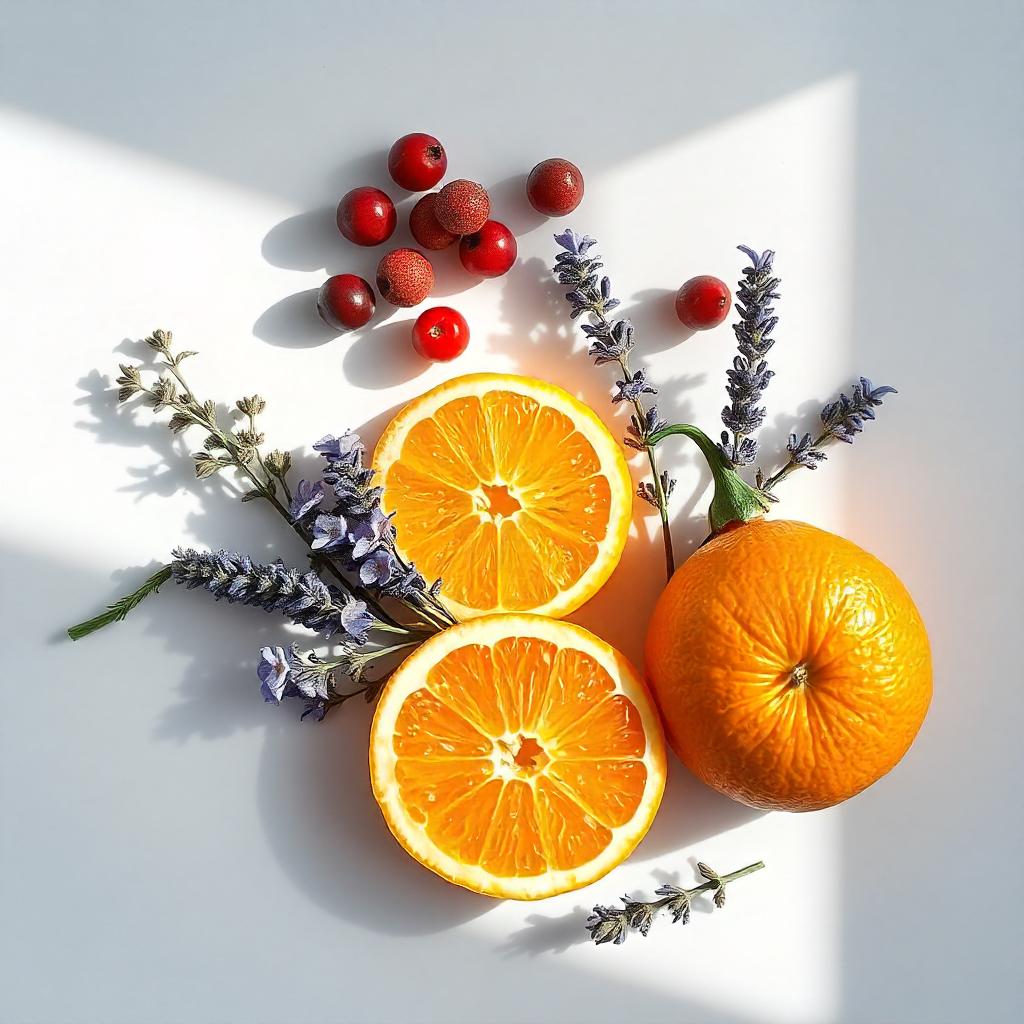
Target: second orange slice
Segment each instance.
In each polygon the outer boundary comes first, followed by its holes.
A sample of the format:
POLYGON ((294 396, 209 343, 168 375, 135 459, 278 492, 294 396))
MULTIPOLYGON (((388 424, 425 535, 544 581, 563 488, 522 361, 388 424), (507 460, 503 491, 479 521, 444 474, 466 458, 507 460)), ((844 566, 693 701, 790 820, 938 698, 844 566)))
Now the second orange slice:
POLYGON ((460 619, 502 611, 533 612, 560 618, 579 607, 603 585, 621 556, 630 524, 633 484, 620 446, 593 411, 559 387, 533 378, 484 372, 460 377, 433 389, 406 405, 385 430, 373 458, 384 487, 383 508, 395 514, 399 550, 429 579, 443 579, 442 598, 460 619))

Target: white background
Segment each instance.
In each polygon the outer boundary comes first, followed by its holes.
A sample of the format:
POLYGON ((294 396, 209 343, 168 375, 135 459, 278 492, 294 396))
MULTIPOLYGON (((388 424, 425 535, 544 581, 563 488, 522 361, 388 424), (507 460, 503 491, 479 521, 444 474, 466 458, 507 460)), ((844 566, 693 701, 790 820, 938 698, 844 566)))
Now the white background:
MULTIPOLYGON (((0 736, 0 1019, 6 1022, 1006 1021, 1021 1017, 1020 419, 1022 260, 1022 6, 1016 2, 469 4, 5 2, 0 5, 0 304, 3 342, 2 697, 0 736), (226 402, 257 390, 271 400, 264 424, 272 443, 301 452, 322 434, 359 426, 371 441, 399 403, 454 373, 516 369, 566 385, 610 419, 609 373, 592 367, 566 328, 565 307, 547 272, 557 229, 525 205, 522 177, 539 158, 571 157, 587 175, 587 200, 568 223, 599 238, 616 291, 628 306, 667 412, 716 429, 733 337, 727 327, 683 341, 671 314, 670 291, 697 272, 735 280, 744 262, 733 246, 775 247, 783 287, 764 449, 771 455, 791 428, 810 427, 820 402, 859 373, 900 388, 857 444, 784 485, 779 513, 843 533, 892 564, 918 600, 934 642, 935 700, 918 742, 893 775, 843 807, 807 816, 758 815, 703 789, 676 764, 655 827, 630 862, 590 889, 536 905, 497 904, 447 886, 411 862, 388 835, 369 792, 365 768, 368 710, 359 704, 317 726, 261 703, 253 670, 258 648, 286 635, 275 620, 169 587, 122 624, 72 647, 61 630, 137 584, 177 543, 236 547, 301 563, 302 551, 270 511, 193 481, 187 452, 150 413, 118 414, 109 388, 116 362, 140 355, 135 340, 161 325, 202 354, 187 366, 199 392, 226 402), (438 295, 464 311, 474 331, 470 350, 456 365, 424 367, 408 349, 409 310, 382 315, 360 336, 334 339, 315 322, 312 294, 328 272, 371 273, 379 252, 355 250, 336 234, 332 207, 346 189, 388 184, 383 157, 393 138, 413 129, 435 132, 448 146, 451 172, 490 186, 496 215, 518 232, 521 260, 506 279, 473 284, 450 251, 437 257, 438 295), (727 871, 763 857, 768 870, 735 884, 727 909, 616 947, 592 948, 581 925, 591 904, 692 876, 695 856, 727 871)), ((636 658, 662 573, 654 522, 637 506, 636 531, 613 581, 577 618, 636 658)), ((679 551, 701 538, 706 479, 681 443, 668 457, 680 480, 675 515, 679 551)))

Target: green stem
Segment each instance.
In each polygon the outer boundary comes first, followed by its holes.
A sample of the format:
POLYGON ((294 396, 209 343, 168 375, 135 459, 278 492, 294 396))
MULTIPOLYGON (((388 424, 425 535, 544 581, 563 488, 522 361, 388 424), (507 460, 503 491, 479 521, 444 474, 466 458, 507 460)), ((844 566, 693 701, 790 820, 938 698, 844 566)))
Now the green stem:
MULTIPOLYGON (((653 486, 661 523, 666 565, 667 578, 671 579, 675 571, 674 553, 668 513, 668 499, 663 486, 653 446, 649 443, 646 450, 653 479, 653 486)), ((640 423, 644 422, 646 411, 641 400, 638 398, 631 401, 640 423)), ((618 360, 622 372, 628 378, 630 374, 628 363, 628 355, 623 355, 618 360)), ((601 319, 607 328, 607 320, 601 315, 601 319)))
MULTIPOLYGON (((769 494, 777 484, 781 482, 791 473, 803 465, 791 458, 788 462, 763 482, 762 490, 769 494)), ((835 440, 834 435, 824 430, 812 443, 812 447, 820 449, 830 442, 835 440)))
POLYGON ((762 869, 766 866, 762 860, 720 877, 723 882, 730 882, 741 877, 748 875, 762 869))
POLYGON ((157 592, 161 586, 171 578, 173 568, 166 564, 150 577, 144 584, 131 594, 124 597, 109 607, 107 611, 67 630, 69 636, 74 642, 111 623, 123 620, 127 615, 147 597, 157 592))
POLYGON ((735 470, 714 442, 701 429, 689 424, 673 424, 658 430, 648 438, 648 444, 652 447, 667 437, 674 435, 683 435, 694 441, 705 457, 714 480, 714 493, 709 510, 709 517, 712 533, 717 533, 731 522, 745 522, 766 512, 770 506, 764 493, 746 482, 735 470))
MULTIPOLYGON (((701 893, 717 890, 720 886, 765 868, 765 864, 762 860, 735 871, 721 876, 718 880, 710 879, 691 889, 683 890, 688 897, 692 897, 701 893)), ((660 910, 674 900, 676 895, 669 895, 651 903, 656 910, 660 910)))

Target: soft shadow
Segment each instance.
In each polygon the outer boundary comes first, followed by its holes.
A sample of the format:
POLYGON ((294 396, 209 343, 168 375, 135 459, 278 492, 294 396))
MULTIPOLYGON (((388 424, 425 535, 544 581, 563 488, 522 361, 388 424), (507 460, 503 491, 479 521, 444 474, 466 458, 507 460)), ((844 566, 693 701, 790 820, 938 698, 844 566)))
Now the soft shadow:
POLYGON ((527 173, 510 176, 491 185, 487 189, 491 202, 490 218, 506 224, 517 238, 530 232, 549 222, 551 219, 535 210, 529 202, 526 191, 527 173))
POLYGON ((345 335, 330 327, 321 318, 317 310, 318 289, 309 289, 285 297, 272 305, 259 316, 252 329, 254 335, 269 344, 290 348, 309 348, 324 345, 345 335))
POLYGON ((632 302, 626 314, 636 328, 644 350, 652 352, 663 351, 693 338, 698 332, 684 326, 676 316, 674 303, 676 291, 670 289, 650 288, 632 294, 632 302))
POLYGON ((416 317, 404 310, 399 310, 396 315, 401 318, 380 323, 349 335, 342 362, 345 379, 358 386, 375 390, 389 388, 420 375, 432 366, 430 362, 419 355, 412 346, 411 333, 416 317))
POLYGON ((373 797, 367 772, 369 709, 356 703, 310 729, 310 723, 278 721, 268 730, 257 780, 258 805, 270 847, 290 879, 315 903, 330 912, 378 932, 415 936, 443 931, 492 909, 496 902, 447 883, 414 861, 393 838, 373 797))
POLYGON ((322 207, 289 217, 274 226, 264 237, 261 247, 263 258, 273 266, 291 270, 313 271, 336 265, 350 244, 340 233, 337 226, 335 207, 322 207))
MULTIPOLYGON (((814 437, 821 430, 820 412, 825 400, 810 399, 801 403, 795 411, 780 413, 758 431, 759 461, 762 465, 774 467, 782 465, 787 459, 786 445, 790 434, 794 433, 801 437, 807 431, 814 437)), ((844 379, 837 385, 836 392, 845 387, 848 382, 844 379)))
POLYGON ((487 279, 470 274, 463 266, 459 257, 459 245, 457 241, 445 249, 437 251, 427 251, 416 245, 415 241, 410 241, 410 246, 422 252, 430 262, 434 272, 434 285, 423 307, 439 304, 432 299, 448 297, 462 293, 484 283, 487 279))
POLYGON ((531 913, 524 918, 524 926, 510 933, 504 942, 496 947, 496 952, 505 957, 528 956, 532 957, 549 953, 558 954, 566 952, 570 948, 590 941, 590 936, 585 926, 590 911, 578 904, 573 910, 564 914, 550 916, 538 913, 531 913))
POLYGON ((708 838, 738 827, 762 816, 766 812, 736 802, 704 785, 694 776, 670 753, 668 778, 662 803, 649 832, 638 847, 636 857, 665 857, 708 838))

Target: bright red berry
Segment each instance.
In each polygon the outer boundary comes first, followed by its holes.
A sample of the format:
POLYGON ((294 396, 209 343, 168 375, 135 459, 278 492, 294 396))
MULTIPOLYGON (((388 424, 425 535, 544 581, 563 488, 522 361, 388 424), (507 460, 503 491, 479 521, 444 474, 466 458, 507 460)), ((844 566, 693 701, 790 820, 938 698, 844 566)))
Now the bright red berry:
POLYGON ((551 158, 538 163, 530 173, 527 184, 527 192, 530 203, 539 212, 548 216, 564 216, 578 207, 584 196, 584 180, 579 168, 569 161, 561 158, 551 158))
POLYGON ((359 276, 351 274, 342 274, 330 277, 321 287, 318 294, 317 306, 320 317, 331 327, 342 332, 363 327, 372 317, 375 310, 375 300, 373 291, 369 283, 359 276))
POLYGON ((337 212, 337 224, 343 236, 358 245, 373 246, 386 241, 394 231, 397 223, 397 215, 393 202, 382 190, 367 186, 350 190, 340 201, 337 212))
POLYGON ((432 266, 427 258, 417 251, 409 248, 401 248, 390 251, 378 263, 376 274, 376 284, 381 296, 394 305, 401 307, 409 307, 417 305, 427 297, 434 283, 434 276, 432 266))
POLYGON ((469 328, 466 320, 459 312, 450 307, 441 306, 428 309, 419 315, 412 329, 412 338, 414 347, 419 354, 425 358, 437 361, 448 361, 454 359, 464 351, 469 341, 469 328))
POLYGON ((435 210, 438 193, 428 193, 415 204, 410 213, 409 224, 411 233, 417 243, 427 249, 438 250, 446 248, 457 241, 457 236, 443 228, 437 220, 435 210))
POLYGON ((459 246, 460 260, 467 271, 480 277, 495 277, 505 274, 515 262, 517 255, 517 244, 514 235, 505 225, 493 220, 487 220, 478 232, 463 236, 459 246))
POLYGON ((447 168, 447 158, 444 148, 436 138, 424 133, 411 133, 397 140, 391 148, 388 158, 388 170, 393 180, 402 188, 414 192, 424 191, 439 183, 447 168))
POLYGON ((693 277, 681 286, 675 298, 675 308, 678 319, 687 327, 693 330, 707 330, 719 325, 727 317, 731 304, 731 294, 727 285, 719 279, 709 275, 693 277))
POLYGON ((465 179, 458 179, 441 188, 435 207, 435 214, 442 227, 456 235, 468 234, 479 230, 488 218, 490 210, 490 203, 488 194, 482 185, 465 179))

